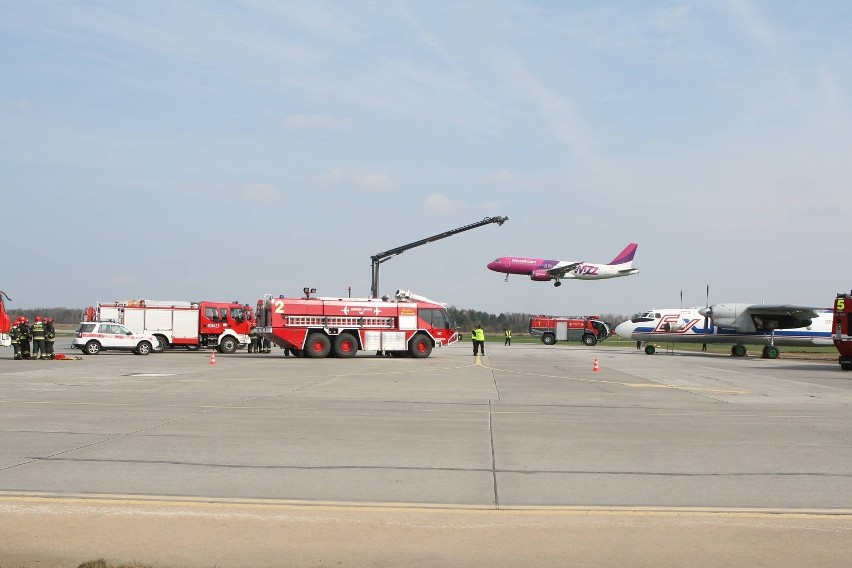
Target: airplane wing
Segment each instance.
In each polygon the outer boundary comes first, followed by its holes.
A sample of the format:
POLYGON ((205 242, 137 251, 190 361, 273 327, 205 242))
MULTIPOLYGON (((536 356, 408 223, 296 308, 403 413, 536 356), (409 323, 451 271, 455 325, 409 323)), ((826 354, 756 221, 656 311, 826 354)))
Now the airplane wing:
POLYGON ((575 268, 583 263, 583 261, 579 261, 577 262, 567 262, 563 263, 561 262, 556 266, 547 270, 548 274, 556 278, 561 278, 565 276, 565 274, 575 269, 575 268))
POLYGON ((781 305, 771 305, 757 304, 748 307, 747 310, 757 329, 785 329, 803 327, 810 325, 812 320, 818 317, 817 311, 823 308, 809 306, 791 305, 787 304, 781 305))

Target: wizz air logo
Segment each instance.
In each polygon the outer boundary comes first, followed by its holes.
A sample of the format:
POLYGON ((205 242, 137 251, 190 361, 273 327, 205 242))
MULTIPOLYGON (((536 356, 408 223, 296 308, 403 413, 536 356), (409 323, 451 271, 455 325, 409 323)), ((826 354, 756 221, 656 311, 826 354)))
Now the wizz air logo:
POLYGON ((580 265, 576 270, 577 275, 589 275, 593 276, 598 274, 599 267, 590 265, 580 265))

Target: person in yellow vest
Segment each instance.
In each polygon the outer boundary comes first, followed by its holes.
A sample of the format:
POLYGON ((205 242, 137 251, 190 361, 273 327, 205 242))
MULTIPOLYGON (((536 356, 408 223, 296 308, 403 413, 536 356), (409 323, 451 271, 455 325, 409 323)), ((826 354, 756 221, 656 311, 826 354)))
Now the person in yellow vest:
POLYGON ((481 325, 477 325, 472 331, 473 350, 473 354, 475 357, 479 351, 484 357, 485 353, 485 333, 481 325))
POLYGON ((31 329, 33 346, 32 351, 32 359, 46 359, 46 348, 45 343, 46 337, 44 324, 40 315, 35 316, 35 322, 31 329))
POLYGON ((512 334, 511 330, 507 328, 504 332, 505 339, 504 344, 504 346, 511 346, 511 342, 512 334))

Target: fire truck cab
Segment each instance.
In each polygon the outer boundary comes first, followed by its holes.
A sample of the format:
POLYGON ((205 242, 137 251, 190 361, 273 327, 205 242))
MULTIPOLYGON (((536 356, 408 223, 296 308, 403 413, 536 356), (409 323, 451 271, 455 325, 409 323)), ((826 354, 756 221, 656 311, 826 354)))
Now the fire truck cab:
POLYGON ((839 363, 842 370, 852 370, 852 294, 839 293, 835 299, 832 332, 832 338, 835 346, 839 353, 839 363))
POLYGON ((394 299, 310 297, 310 291, 306 289, 306 297, 300 298, 266 295, 258 304, 257 314, 258 320, 257 333, 280 347, 309 358, 323 358, 330 355, 342 358, 354 357, 359 350, 378 352, 394 356, 428 357, 434 348, 448 345, 458 340, 457 334, 443 305, 405 290, 398 290, 394 299))
POLYGON ((559 341, 581 341, 588 346, 592 346, 610 336, 610 330, 606 323, 599 320, 597 316, 562 316, 558 317, 544 316, 531 316, 529 323, 529 331, 532 336, 539 337, 544 344, 552 345, 559 341))

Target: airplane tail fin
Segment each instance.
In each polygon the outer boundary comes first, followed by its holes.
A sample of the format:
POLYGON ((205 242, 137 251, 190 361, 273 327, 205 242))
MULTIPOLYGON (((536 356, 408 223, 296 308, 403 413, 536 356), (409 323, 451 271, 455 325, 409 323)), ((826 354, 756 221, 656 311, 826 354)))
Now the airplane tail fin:
POLYGON ((608 265, 617 265, 629 263, 633 261, 636 251, 639 245, 635 243, 629 243, 608 265))

